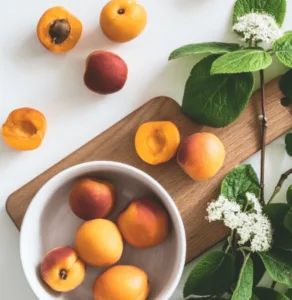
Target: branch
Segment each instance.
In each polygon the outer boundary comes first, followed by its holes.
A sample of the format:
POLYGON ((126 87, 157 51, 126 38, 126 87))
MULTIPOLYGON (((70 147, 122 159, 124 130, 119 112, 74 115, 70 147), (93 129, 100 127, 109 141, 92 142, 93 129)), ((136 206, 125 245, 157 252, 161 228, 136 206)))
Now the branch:
POLYGON ((261 165, 260 178, 261 198, 260 200, 263 207, 265 204, 264 197, 265 177, 265 148, 266 142, 267 122, 265 106, 265 87, 264 74, 264 70, 261 70, 260 73, 261 93, 261 108, 262 112, 261 121, 262 125, 261 132, 261 165))
POLYGON ((268 204, 272 201, 279 192, 280 191, 282 186, 285 181, 289 176, 290 175, 292 174, 292 168, 286 171, 286 172, 282 174, 279 180, 272 196, 268 202, 268 204))

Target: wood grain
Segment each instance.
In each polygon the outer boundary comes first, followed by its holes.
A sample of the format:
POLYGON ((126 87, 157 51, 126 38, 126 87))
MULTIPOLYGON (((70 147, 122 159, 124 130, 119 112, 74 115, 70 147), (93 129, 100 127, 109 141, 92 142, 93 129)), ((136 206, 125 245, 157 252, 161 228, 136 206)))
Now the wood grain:
MULTIPOLYGON (((260 127, 258 119, 260 112, 260 96, 258 92, 253 96, 244 112, 238 120, 227 127, 219 129, 198 125, 182 114, 179 105, 172 99, 165 97, 160 97, 153 99, 104 132, 15 192, 8 197, 7 204, 7 211, 16 226, 20 229, 23 217, 28 206, 35 194, 43 184, 56 174, 69 167, 83 162, 97 160, 109 160, 123 162, 134 166, 148 173, 161 183, 173 198, 182 216, 186 230, 187 242, 187 261, 193 259, 224 238, 227 233, 223 226, 214 223, 210 224, 205 220, 206 210, 206 204, 212 199, 217 196, 221 180, 232 168, 248 158, 260 149, 259 141, 260 127), (155 120, 169 120, 175 123, 184 137, 196 132, 213 132, 222 140, 226 148, 227 156, 224 166, 214 178, 200 182, 194 182, 184 174, 182 170, 178 167, 174 159, 167 163, 157 166, 146 165, 136 154, 134 148, 134 136, 138 126, 143 122, 155 120)), ((267 84, 266 99, 268 122, 267 144, 286 132, 292 127, 291 110, 280 106, 281 93, 278 88, 278 78, 267 84)))

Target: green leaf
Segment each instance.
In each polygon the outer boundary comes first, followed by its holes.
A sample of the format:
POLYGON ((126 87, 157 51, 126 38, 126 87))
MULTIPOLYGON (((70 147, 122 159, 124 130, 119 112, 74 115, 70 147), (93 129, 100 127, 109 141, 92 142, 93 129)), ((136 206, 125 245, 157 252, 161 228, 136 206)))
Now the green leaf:
POLYGON ((260 192, 259 181, 257 176, 254 170, 251 165, 241 165, 236 167, 229 173, 227 175, 222 182, 221 187, 221 194, 225 196, 228 200, 235 200, 242 205, 244 205, 246 201, 246 197, 245 196, 247 192, 253 193, 258 199, 260 196, 260 192))
POLYGON ((279 86, 283 94, 287 97, 292 101, 292 70, 290 70, 280 78, 279 86))
POLYGON ((271 251, 259 253, 268 273, 272 279, 280 283, 285 284, 289 286, 291 286, 292 282, 292 252, 285 251, 280 249, 272 249, 271 251))
POLYGON ((236 300, 249 299, 252 297, 253 281, 253 262, 250 257, 250 255, 247 255, 244 260, 236 287, 232 296, 231 300, 236 300))
POLYGON ((239 17, 240 17, 247 14, 252 12, 261 13, 266 13, 274 17, 277 23, 281 26, 283 23, 285 18, 286 12, 286 0, 237 0, 234 8, 233 21, 235 23, 237 23, 239 17))
POLYGON ((227 75, 219 75, 211 76, 210 74, 211 66, 218 56, 209 56, 198 63, 192 70, 190 76, 187 81, 184 94, 182 106, 182 111, 196 121, 197 123, 214 127, 224 127, 236 120, 240 115, 246 106, 252 93, 254 83, 254 79, 251 73, 227 75))
POLYGON ((290 68, 292 68, 292 31, 288 32, 282 37, 277 40, 276 41, 273 46, 273 50, 275 51, 276 56, 279 60, 282 63, 290 68))
POLYGON ((256 296, 257 296, 259 300, 290 300, 286 296, 272 289, 260 287, 256 287, 254 292, 256 296))
POLYGON ((182 57, 189 55, 208 53, 213 54, 222 54, 226 53, 240 49, 240 45, 231 43, 209 42, 205 43, 191 44, 183 46, 175 50, 170 54, 169 59, 170 60, 176 59, 182 57))
POLYGON ((235 270, 234 260, 233 256, 229 254, 225 254, 224 252, 219 251, 217 252, 213 252, 201 258, 192 271, 189 276, 184 287, 184 296, 185 298, 191 295, 218 295, 226 292, 231 285, 234 277, 234 268, 235 270))
POLYGON ((288 289, 285 295, 291 300, 292 300, 292 289, 288 289))
POLYGON ((286 151, 289 156, 292 156, 292 133, 288 133, 285 138, 286 151))
POLYGON ((285 203, 270 203, 272 204, 267 204, 264 208, 264 212, 268 217, 270 220, 273 226, 273 228, 283 225, 284 220, 285 216, 289 210, 289 205, 285 203))
POLYGON ((255 286, 259 285, 258 284, 261 280, 266 271, 265 267, 260 257, 257 253, 252 253, 251 256, 252 262, 253 260, 254 270, 253 285, 255 286))
POLYGON ((250 299, 251 300, 259 300, 259 299, 254 293, 250 299))
POLYGON ((283 226, 276 228, 273 235, 274 241, 274 245, 277 249, 278 248, 288 251, 292 251, 292 233, 287 229, 283 226))
POLYGON ((284 225, 292 234, 292 208, 290 208, 290 209, 286 215, 284 219, 284 225))
POLYGON ((233 74, 258 71, 266 68, 271 65, 272 59, 271 55, 267 52, 259 49, 245 49, 225 54, 218 58, 213 64, 211 70, 211 75, 220 74, 233 74))
MULTIPOLYGON (((287 202, 291 207, 292 205, 292 185, 290 185, 287 190, 286 197, 287 202)), ((291 140, 292 138, 292 133, 291 135, 291 140)))

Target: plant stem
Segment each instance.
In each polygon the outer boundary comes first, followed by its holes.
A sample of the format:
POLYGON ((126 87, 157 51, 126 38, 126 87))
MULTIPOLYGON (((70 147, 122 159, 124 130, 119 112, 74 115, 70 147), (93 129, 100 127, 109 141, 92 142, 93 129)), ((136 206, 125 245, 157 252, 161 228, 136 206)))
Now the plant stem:
POLYGON ((276 281, 273 281, 271 285, 271 289, 274 289, 277 283, 276 281))
POLYGON ((285 181, 289 176, 290 175, 292 174, 292 168, 286 171, 286 172, 282 174, 277 184, 277 186, 276 186, 273 194, 268 202, 268 204, 272 202, 272 201, 279 192, 280 191, 282 186, 285 181))
POLYGON ((261 196, 260 201, 263 207, 265 204, 264 197, 265 177, 265 148, 266 140, 267 122, 265 106, 265 87, 264 74, 264 70, 261 70, 260 73, 261 94, 261 105, 262 115, 261 126, 262 124, 261 133, 261 165, 260 178, 260 182, 261 196))

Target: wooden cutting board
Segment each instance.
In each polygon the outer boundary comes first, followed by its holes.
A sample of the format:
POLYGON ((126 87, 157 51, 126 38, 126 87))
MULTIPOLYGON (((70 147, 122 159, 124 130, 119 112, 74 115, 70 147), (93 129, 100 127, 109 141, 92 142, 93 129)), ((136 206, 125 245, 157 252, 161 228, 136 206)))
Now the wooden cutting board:
MULTIPOLYGON (((258 120, 260 113, 260 96, 258 91, 252 98, 244 112, 237 121, 225 128, 215 129, 199 125, 195 123, 181 113, 180 106, 172 99, 165 97, 160 97, 153 99, 101 134, 9 196, 7 203, 7 212, 19 230, 20 229, 23 217, 31 200, 42 185, 52 177, 64 169, 83 162, 97 160, 109 160, 123 162, 139 168, 149 174, 161 183, 173 198, 180 212, 184 222, 187 239, 187 261, 193 259, 224 238, 228 232, 222 225, 213 223, 209 224, 205 219, 206 213, 206 204, 212 199, 217 197, 221 180, 232 168, 248 158, 259 150, 260 124, 258 120), (170 120, 177 125, 183 138, 193 133, 206 131, 215 133, 225 145, 227 154, 224 166, 214 178, 200 182, 194 182, 179 168, 174 159, 167 163, 155 167, 144 163, 137 155, 134 148, 134 138, 136 130, 141 123, 155 120, 170 120)), ((269 143, 289 130, 292 126, 291 110, 281 106, 280 101, 282 95, 278 88, 278 79, 267 84, 266 103, 269 128, 268 126, 267 142, 269 143)))

